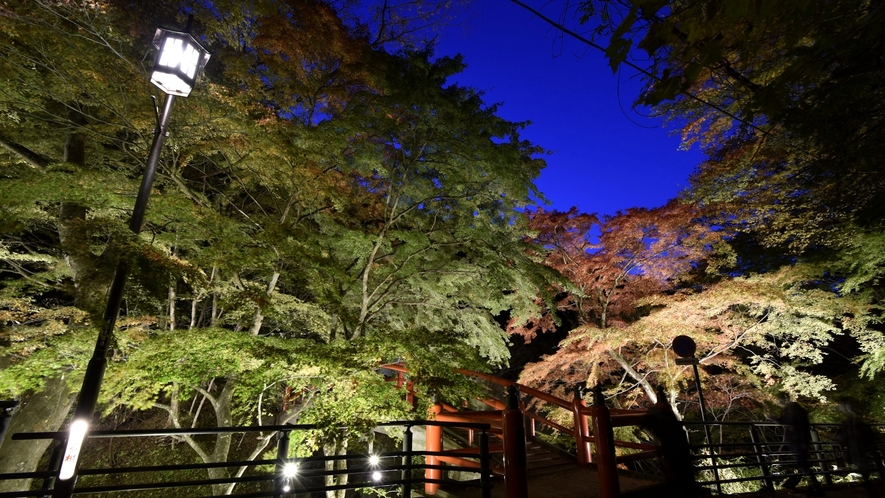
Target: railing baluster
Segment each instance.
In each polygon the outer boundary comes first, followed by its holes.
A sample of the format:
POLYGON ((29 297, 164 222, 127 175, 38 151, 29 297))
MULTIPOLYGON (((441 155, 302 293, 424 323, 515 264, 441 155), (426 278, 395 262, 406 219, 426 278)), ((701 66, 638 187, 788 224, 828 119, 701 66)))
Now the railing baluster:
POLYGON ((824 481, 828 484, 833 484, 833 478, 827 470, 825 456, 822 443, 820 445, 820 435, 815 428, 811 428, 811 443, 814 447, 814 454, 821 472, 824 476, 824 481))
POLYGON ((574 425, 574 436, 576 443, 576 454, 579 464, 588 464, 593 461, 589 438, 590 432, 588 420, 583 410, 586 406, 584 398, 584 388, 581 384, 575 388, 572 406, 574 425))
POLYGON ((600 385, 593 388, 593 404, 591 408, 593 416, 593 431, 596 443, 596 460, 599 485, 599 497, 604 498, 616 498, 620 496, 620 490, 614 442, 613 429, 609 410, 605 403, 600 385))
MULTIPOLYGON (((442 427, 438 425, 427 425, 425 431, 425 449, 429 452, 440 452, 443 448, 443 436, 442 427)), ((440 480, 442 477, 442 470, 434 468, 427 468, 425 471, 425 479, 432 480, 440 480)), ((435 495, 439 487, 439 483, 426 482, 424 486, 426 495, 435 495)), ((425 458, 425 463, 430 466, 437 466, 442 464, 437 456, 427 455, 425 458)), ((442 409, 440 403, 435 403, 430 410, 435 417, 441 413, 442 409)))
POLYGON ((48 463, 47 470, 51 472, 50 476, 44 478, 41 488, 41 490, 47 492, 46 497, 50 496, 49 493, 52 489, 54 485, 56 477, 58 473, 64 453, 65 448, 63 442, 57 442, 52 452, 48 463))
POLYGON ((519 390, 513 385, 508 388, 508 408, 502 414, 504 449, 505 481, 505 498, 527 498, 528 494, 525 429, 523 421, 523 414, 519 407, 519 390))
POLYGON ((276 479, 274 480, 276 495, 277 498, 281 498, 284 491, 285 482, 288 478, 284 476, 285 469, 285 465, 288 461, 289 441, 289 431, 280 431, 279 436, 277 450, 277 462, 275 469, 276 479))
POLYGON ((763 452, 765 446, 761 439, 756 426, 754 425, 750 425, 749 430, 751 440, 759 467, 762 474, 764 486, 767 491, 772 492, 774 491, 774 486, 773 481, 771 478, 770 466, 766 456, 763 452))
POLYGON ((411 426, 406 426, 403 439, 403 449, 401 479, 403 481, 401 489, 401 498, 411 498, 411 482, 410 484, 412 466, 413 438, 412 430, 411 426))
POLYGON ((492 487, 491 476, 491 459, 489 443, 489 435, 488 430, 483 429, 480 438, 480 463, 481 467, 480 480, 481 492, 483 498, 491 498, 492 487))

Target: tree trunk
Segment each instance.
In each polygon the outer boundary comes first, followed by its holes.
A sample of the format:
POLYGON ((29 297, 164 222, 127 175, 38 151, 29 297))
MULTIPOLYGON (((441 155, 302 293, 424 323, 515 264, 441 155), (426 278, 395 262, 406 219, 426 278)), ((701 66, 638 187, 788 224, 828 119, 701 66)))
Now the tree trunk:
POLYGON ((168 287, 168 310, 169 330, 174 332, 175 328, 175 322, 176 318, 175 313, 175 306, 176 294, 174 285, 168 287))
MULTIPOLYGON (((253 323, 250 332, 252 336, 257 336, 262 325, 264 317, 259 307, 255 312, 253 319, 253 323)), ((274 270, 266 291, 266 295, 270 297, 274 290, 280 276, 280 272, 274 270)))
MULTIPOLYGON (((217 399, 215 408, 216 412, 217 427, 232 427, 232 398, 235 382, 228 380, 217 399)), ((226 461, 228 457, 231 445, 232 437, 231 433, 217 435, 213 452, 211 457, 212 463, 216 463, 226 461)), ((226 478, 230 476, 227 468, 209 468, 208 473, 210 479, 226 478)), ((228 493, 229 486, 226 484, 213 485, 213 493, 216 495, 222 495, 228 493)))
POLYGON ((647 378, 636 371, 623 356, 613 350, 608 350, 608 354, 623 368, 627 374, 640 384, 647 396, 651 400, 656 400, 656 392, 652 385, 648 382, 647 378))
MULTIPOLYGON (((347 454, 347 449, 348 445, 346 439, 334 444, 325 446, 324 449, 325 456, 343 456, 347 454)), ((344 473, 338 475, 327 475, 325 478, 325 486, 347 485, 348 481, 348 474, 344 473)), ((347 465, 346 460, 336 460, 334 461, 327 461, 325 465, 327 471, 346 471, 347 465)), ((336 490, 326 491, 327 498, 345 498, 346 490, 336 490)))
MULTIPOLYGON (((49 432, 58 430, 72 407, 75 399, 63 378, 49 379, 41 391, 23 398, 21 406, 12 418, 8 431, 0 449, 0 473, 9 473, 34 471, 40 459, 50 444, 50 440, 11 441, 11 435, 20 432, 49 432)), ((29 480, 0 481, 0 492, 20 491, 29 489, 30 484, 29 480)))
MULTIPOLYGON (((83 229, 87 214, 86 207, 77 203, 64 201, 60 203, 57 227, 62 250, 66 262, 71 270, 75 288, 75 302, 78 307, 90 313, 99 324, 104 311, 107 290, 113 278, 113 273, 117 263, 107 261, 110 251, 106 249, 102 256, 93 255, 89 234, 83 229)), ((86 135, 75 128, 68 136, 64 147, 63 162, 74 164, 82 169, 86 169, 86 135)), ((76 111, 72 107, 69 113, 69 119, 73 125, 82 126, 87 123, 84 115, 76 111)))
POLYGON ((212 298, 210 318, 210 327, 216 327, 217 325, 218 318, 217 297, 217 293, 213 291, 212 294, 212 298))
MULTIPOLYGON (((33 471, 50 443, 48 440, 22 441, 11 441, 11 436, 18 432, 50 432, 59 430, 75 402, 75 396, 69 391, 66 380, 62 378, 48 379, 41 391, 27 395, 11 421, 0 454, 0 473, 26 472, 33 471)), ((87 212, 85 207, 75 203, 61 202, 57 227, 64 257, 73 274, 76 305, 96 317, 101 317, 106 290, 112 278, 113 266, 107 271, 108 264, 101 264, 101 257, 97 257, 91 253, 88 242, 88 235, 82 230, 87 212)), ((72 109, 68 117, 74 126, 64 146, 63 161, 86 167, 86 136, 78 127, 87 124, 84 114, 72 109)), ((31 152, 23 146, 2 142, 3 146, 36 167, 42 168, 50 164, 51 160, 31 152)), ((0 481, 0 491, 14 491, 28 488, 30 480, 0 481)))

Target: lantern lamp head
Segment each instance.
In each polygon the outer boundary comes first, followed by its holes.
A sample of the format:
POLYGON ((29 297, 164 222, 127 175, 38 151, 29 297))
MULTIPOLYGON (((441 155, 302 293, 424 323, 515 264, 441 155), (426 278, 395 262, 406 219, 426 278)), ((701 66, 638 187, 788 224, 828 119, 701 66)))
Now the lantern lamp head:
POLYGON ((158 28, 154 37, 153 44, 158 51, 151 75, 151 82, 166 93, 172 95, 187 97, 193 88, 199 72, 207 64, 210 54, 188 33, 158 28))

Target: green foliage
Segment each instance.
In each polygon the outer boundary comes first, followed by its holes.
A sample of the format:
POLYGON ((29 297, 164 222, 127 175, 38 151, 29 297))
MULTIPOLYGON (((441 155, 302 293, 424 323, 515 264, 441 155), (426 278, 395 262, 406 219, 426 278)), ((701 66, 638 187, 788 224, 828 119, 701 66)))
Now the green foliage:
MULTIPOLYGON (((65 2, 37 1, 4 3, 0 53, 0 247, 0 324, 5 354, 0 389, 12 396, 39 389, 47 379, 64 376, 75 388, 101 318, 114 268, 122 261, 130 268, 129 279, 102 392, 105 411, 161 409, 176 426, 312 421, 330 428, 313 439, 313 447, 332 439, 337 424, 365 427, 379 420, 423 416, 409 411, 402 393, 375 372, 379 364, 400 360, 408 362, 425 400, 434 392, 453 400, 469 396, 479 388, 452 370, 459 367, 481 370, 508 362, 507 337, 495 318, 513 309, 530 311, 545 277, 520 240, 526 226, 519 212, 540 196, 533 183, 544 166, 540 148, 518 137, 525 124, 506 121, 475 90, 445 83, 464 67, 459 58, 432 59, 429 49, 386 51, 379 47, 411 47, 406 20, 419 24, 440 14, 445 2, 418 2, 415 19, 385 1, 379 11, 320 1, 238 3, 223 1, 192 6, 201 38, 213 56, 190 99, 177 99, 141 235, 133 235, 126 226, 156 122, 146 71, 153 26, 175 27, 184 19, 178 2, 160 1, 148 7, 119 1, 65 2), (390 24, 380 25, 353 17, 371 11, 390 24), (183 410, 190 403, 206 409, 183 410)), ((231 449, 229 435, 210 441, 183 438, 203 461, 218 461, 231 449)), ((262 439, 249 451, 264 452, 262 439)))
MULTIPOLYGON (((578 22, 581 27, 567 26, 573 31, 588 31, 606 44, 605 53, 614 69, 629 63, 640 66, 646 85, 634 101, 678 127, 685 148, 699 144, 708 156, 691 177, 691 187, 680 197, 700 209, 697 221, 723 237, 716 248, 679 282, 661 281, 657 290, 624 300, 623 323, 615 327, 582 323, 557 353, 523 375, 542 381, 552 371, 596 377, 603 371, 626 372, 625 378, 608 378, 616 386, 628 378, 641 384, 650 377, 677 390, 682 369, 674 368, 666 351, 670 339, 681 332, 694 337, 713 377, 709 384, 718 388, 733 384, 719 381, 729 373, 761 386, 779 386, 795 394, 822 400, 837 387, 827 362, 829 354, 840 354, 859 362, 862 375, 871 376, 885 368, 885 344, 881 330, 882 286, 883 152, 881 93, 885 67, 873 49, 885 30, 880 9, 864 1, 800 2, 630 0, 626 2, 589 0, 578 3, 576 16, 562 15, 563 22, 578 22)), ((527 328, 552 329, 555 320, 534 318, 527 328)), ((588 297, 584 288, 564 288, 572 302, 588 297)), ((563 262, 557 267, 573 282, 580 274, 563 262)), ((561 256, 560 247, 546 247, 548 255, 561 256)), ((560 2, 563 14, 574 7, 560 2)), ((629 282, 619 292, 626 298, 629 282)), ((576 240, 586 233, 568 235, 576 240)))
MULTIPOLYGON (((17 397, 27 392, 40 390, 48 378, 64 377, 71 387, 82 381, 82 374, 85 369, 87 361, 94 345, 94 335, 92 330, 82 327, 69 331, 65 331, 64 335, 59 335, 60 331, 50 322, 48 327, 34 327, 30 332, 43 336, 38 344, 34 337, 27 344, 24 349, 4 348, 7 355, 11 357, 12 363, 0 372, 0 391, 6 397, 17 397)), ((10 340, 22 339, 20 336, 11 336, 10 340)))

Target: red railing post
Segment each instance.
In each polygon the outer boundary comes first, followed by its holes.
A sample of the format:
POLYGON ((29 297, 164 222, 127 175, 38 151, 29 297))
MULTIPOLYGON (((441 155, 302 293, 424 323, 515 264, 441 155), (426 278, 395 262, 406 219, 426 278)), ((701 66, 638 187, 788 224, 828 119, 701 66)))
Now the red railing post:
POLYGON ((616 498, 620 497, 620 491, 615 451, 613 429, 609 410, 605 403, 601 387, 597 385, 593 390, 593 405, 591 409, 593 416, 593 429, 596 445, 596 459, 599 487, 599 498, 616 498))
POLYGON ((587 439, 590 435, 588 419, 582 410, 586 407, 586 403, 583 398, 583 386, 576 387, 572 405, 574 420, 574 429, 577 451, 577 459, 580 464, 588 464, 592 462, 592 455, 590 443, 587 439))
MULTIPOLYGON (((429 452, 440 452, 443 448, 443 435, 441 426, 433 425, 427 425, 425 433, 425 449, 429 452)), ((441 480, 442 476, 442 469, 431 469, 429 468, 425 470, 425 479, 441 480)), ((427 482, 425 485, 425 493, 429 495, 435 495, 439 487, 438 483, 427 482)), ((440 414, 442 410, 441 404, 436 403, 429 409, 432 414, 432 418, 437 419, 436 415, 440 414)), ((427 455, 425 459, 427 465, 442 465, 438 457, 427 455)))
POLYGON ((519 407, 519 392, 517 386, 511 384, 508 388, 508 400, 507 407, 502 413, 502 420, 504 455, 504 476, 505 498, 528 498, 527 466, 525 430, 523 414, 519 407))

